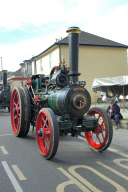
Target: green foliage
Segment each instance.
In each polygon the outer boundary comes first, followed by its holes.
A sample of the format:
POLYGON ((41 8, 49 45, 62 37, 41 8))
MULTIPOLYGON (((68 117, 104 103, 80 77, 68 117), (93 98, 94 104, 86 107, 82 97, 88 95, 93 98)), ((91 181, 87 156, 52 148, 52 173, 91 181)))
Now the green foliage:
POLYGON ((102 108, 106 111, 107 110, 107 106, 102 106, 102 108))

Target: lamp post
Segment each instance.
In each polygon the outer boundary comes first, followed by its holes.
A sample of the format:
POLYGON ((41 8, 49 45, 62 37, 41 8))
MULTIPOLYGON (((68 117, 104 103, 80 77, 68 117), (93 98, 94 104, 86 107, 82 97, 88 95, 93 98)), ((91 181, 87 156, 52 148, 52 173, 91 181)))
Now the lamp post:
POLYGON ((1 59, 1 70, 3 71, 2 61, 2 57, 0 57, 1 59))
MULTIPOLYGON (((1 71, 3 71, 2 61, 2 57, 0 57, 1 59, 1 71)), ((3 79, 1 74, 1 81, 3 79)))

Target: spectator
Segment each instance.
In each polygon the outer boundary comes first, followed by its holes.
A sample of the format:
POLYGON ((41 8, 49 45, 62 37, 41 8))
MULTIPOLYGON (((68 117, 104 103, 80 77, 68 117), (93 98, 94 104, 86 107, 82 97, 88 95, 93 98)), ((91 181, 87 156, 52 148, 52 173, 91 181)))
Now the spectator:
POLYGON ((123 118, 123 116, 121 115, 119 106, 115 103, 116 102, 112 100, 109 105, 107 109, 107 112, 110 118, 115 120, 116 127, 114 128, 117 129, 118 129, 119 120, 123 118))

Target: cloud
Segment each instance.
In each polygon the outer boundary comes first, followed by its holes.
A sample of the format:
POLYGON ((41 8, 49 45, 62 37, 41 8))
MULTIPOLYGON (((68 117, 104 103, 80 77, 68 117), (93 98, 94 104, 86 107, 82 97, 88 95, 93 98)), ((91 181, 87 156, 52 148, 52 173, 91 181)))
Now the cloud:
POLYGON ((15 29, 24 28, 24 25, 28 23, 37 26, 53 21, 57 21, 61 18, 58 17, 62 15, 60 14, 63 14, 62 1, 56 0, 52 1, 52 0, 45 1, 47 0, 24 0, 20 1, 14 0, 6 0, 1 3, 1 7, 0 16, 2 18, 0 21, 0 25, 5 27, 8 29, 15 29), (8 3, 8 7, 7 5, 8 3), (59 10, 58 8, 59 6, 59 10))
POLYGON ((98 1, 92 0, 53 0, 21 0, 17 1, 17 0, 6 0, 1 2, 0 21, 0 26, 7 30, 9 36, 9 32, 13 32, 13 37, 11 43, 15 43, 11 45, 8 43, 4 44, 0 44, 0 56, 2 56, 4 69, 15 70, 19 69, 19 63, 26 59, 30 59, 33 55, 37 55, 54 43, 56 38, 64 37, 67 36, 66 31, 68 27, 74 26, 78 26, 81 30, 109 39, 128 45, 128 40, 127 36, 128 32, 127 24, 128 12, 128 4, 126 0, 96 0, 98 1), (21 32, 22 36, 18 36, 21 32), (18 32, 17 34, 16 29, 18 32))
POLYGON ((74 0, 64 0, 66 1, 60 0, 35 0, 24 0, 20 1, 14 0, 6 0, 1 3, 1 7, 0 16, 2 18, 0 21, 0 25, 8 29, 24 29, 24 26, 28 23, 33 25, 38 26, 51 22, 64 22, 66 21, 70 23, 74 23, 83 20, 81 21, 88 19, 88 16, 94 14, 100 9, 101 5, 98 1, 96 2, 93 0, 78 0, 80 1, 74 0))
POLYGON ((113 6, 113 4, 105 4, 100 7, 99 11, 89 16, 89 22, 87 22, 87 26, 83 26, 83 28, 86 32, 86 29, 91 33, 95 34, 102 37, 107 38, 114 41, 128 45, 128 37, 127 39, 128 29, 126 23, 127 23, 128 15, 128 3, 120 5, 116 5, 116 2, 113 6))
POLYGON ((42 52, 50 46, 55 43, 55 39, 58 38, 58 40, 61 36, 60 35, 64 34, 63 38, 64 37, 67 35, 65 29, 65 33, 57 32, 57 33, 55 32, 49 36, 49 35, 45 34, 47 35, 41 37, 37 37, 29 39, 22 41, 21 42, 14 45, 0 45, 0 57, 2 56, 3 69, 11 71, 14 71, 20 68, 19 64, 23 62, 23 61, 31 58, 32 57, 37 55, 42 52))

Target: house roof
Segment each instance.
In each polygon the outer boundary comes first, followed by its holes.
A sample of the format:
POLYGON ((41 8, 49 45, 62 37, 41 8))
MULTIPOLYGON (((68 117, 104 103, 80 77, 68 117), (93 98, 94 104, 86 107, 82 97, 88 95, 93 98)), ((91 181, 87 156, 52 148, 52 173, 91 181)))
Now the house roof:
POLYGON ((23 63, 18 64, 21 66, 22 66, 25 64, 23 63))
MULTIPOLYGON (((93 34, 82 31, 80 34, 79 46, 99 47, 103 47, 118 48, 124 48, 128 49, 128 45, 125 45, 111 40, 95 35, 93 35, 93 34)), ((40 57, 40 56, 48 51, 52 48, 58 45, 68 45, 68 36, 59 41, 55 43, 45 50, 36 56, 34 57, 36 58, 40 57)))
POLYGON ((12 74, 13 75, 15 75, 20 76, 21 74, 21 68, 19 69, 12 74))
POLYGON ((25 60, 22 62, 26 63, 31 61, 30 60, 25 60))
MULTIPOLYGON (((107 39, 102 37, 98 36, 82 31, 80 34, 80 38, 79 43, 80 46, 89 46, 104 47, 108 47, 123 48, 128 48, 128 45, 126 45, 110 40, 107 39)), ((61 44, 68 44, 68 36, 66 37, 60 41, 58 42, 61 44)))

